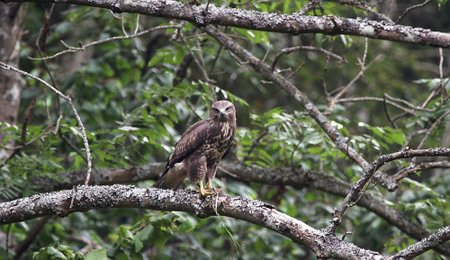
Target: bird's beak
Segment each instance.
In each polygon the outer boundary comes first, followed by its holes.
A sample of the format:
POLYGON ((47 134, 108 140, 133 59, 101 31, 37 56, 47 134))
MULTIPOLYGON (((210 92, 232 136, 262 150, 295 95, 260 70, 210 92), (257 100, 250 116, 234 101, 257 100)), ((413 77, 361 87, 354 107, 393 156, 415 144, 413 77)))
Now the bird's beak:
POLYGON ((221 121, 226 121, 226 113, 225 109, 221 109, 223 110, 219 110, 220 114, 219 119, 221 121))

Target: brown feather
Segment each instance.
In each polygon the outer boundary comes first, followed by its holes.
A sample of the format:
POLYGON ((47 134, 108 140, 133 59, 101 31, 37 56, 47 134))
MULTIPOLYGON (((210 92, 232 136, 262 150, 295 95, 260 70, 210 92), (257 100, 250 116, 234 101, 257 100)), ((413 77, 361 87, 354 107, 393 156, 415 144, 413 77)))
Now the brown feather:
POLYGON ((195 183, 205 180, 212 180, 215 175, 217 167, 221 159, 230 149, 236 130, 236 120, 235 109, 232 103, 228 101, 219 101, 214 103, 210 112, 209 118, 198 122, 187 129, 176 144, 174 151, 170 156, 162 176, 154 186, 161 188, 170 188, 174 189, 178 188, 187 176, 195 183))

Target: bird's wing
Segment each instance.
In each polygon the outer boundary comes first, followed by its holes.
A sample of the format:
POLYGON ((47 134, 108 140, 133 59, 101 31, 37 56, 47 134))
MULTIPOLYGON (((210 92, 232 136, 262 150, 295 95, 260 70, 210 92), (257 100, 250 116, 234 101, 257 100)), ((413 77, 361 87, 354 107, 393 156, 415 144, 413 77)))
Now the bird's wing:
POLYGON ((166 168, 172 168, 176 163, 180 162, 185 158, 192 153, 206 141, 208 133, 209 123, 209 119, 208 119, 197 122, 186 130, 182 135, 179 141, 176 143, 174 151, 169 158, 166 168))

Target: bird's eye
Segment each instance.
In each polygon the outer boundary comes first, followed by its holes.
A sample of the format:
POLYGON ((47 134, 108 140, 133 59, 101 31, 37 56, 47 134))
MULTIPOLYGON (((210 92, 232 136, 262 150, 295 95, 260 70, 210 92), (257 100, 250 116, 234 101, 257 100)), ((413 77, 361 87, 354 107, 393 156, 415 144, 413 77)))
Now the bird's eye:
POLYGON ((231 110, 231 106, 230 106, 225 109, 227 112, 231 110))
POLYGON ((212 108, 214 112, 219 113, 220 111, 216 108, 212 108))

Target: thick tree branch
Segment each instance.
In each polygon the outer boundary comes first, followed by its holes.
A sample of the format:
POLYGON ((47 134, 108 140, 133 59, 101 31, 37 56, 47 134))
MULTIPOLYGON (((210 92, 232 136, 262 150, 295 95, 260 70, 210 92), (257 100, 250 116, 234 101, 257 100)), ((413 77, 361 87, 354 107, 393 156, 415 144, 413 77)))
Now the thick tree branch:
MULTIPOLYGON (((127 1, 105 0, 65 0, 63 3, 94 6, 109 9, 116 12, 128 12, 189 21, 200 26, 211 24, 237 27, 249 29, 295 34, 306 33, 321 33, 331 35, 346 34, 393 41, 450 48, 450 33, 437 32, 425 29, 398 25, 383 21, 381 22, 366 20, 344 18, 333 16, 305 16, 297 14, 290 15, 275 13, 270 13, 224 7, 217 7, 211 4, 206 9, 206 5, 191 5, 172 0, 141 0, 127 1)), ((57 0, 2 0, 6 2, 62 2, 57 0)))
POLYGON ((328 236, 304 223, 278 211, 268 204, 254 200, 224 195, 211 196, 204 198, 195 192, 187 190, 172 191, 153 188, 138 188, 131 186, 114 185, 110 186, 80 186, 75 190, 67 190, 39 195, 8 202, 0 203, 0 223, 5 224, 18 222, 38 217, 55 215, 63 217, 73 212, 104 208, 141 208, 168 211, 183 211, 195 214, 200 217, 206 217, 220 215, 239 219, 265 227, 281 234, 300 244, 304 244, 322 258, 332 257, 342 259, 380 259, 381 257, 378 253, 360 248, 353 244, 332 236, 328 236), (70 206, 73 199, 72 208, 70 206))
MULTIPOLYGON (((275 169, 244 166, 243 164, 238 163, 222 162, 218 174, 219 177, 236 178, 241 181, 245 181, 261 183, 271 185, 279 185, 290 186, 300 189, 306 187, 329 193, 337 196, 344 197, 350 192, 351 185, 324 173, 299 169, 285 168, 275 169)), ((400 212, 388 205, 383 201, 366 192, 357 203, 359 205, 376 214, 398 228, 406 234, 417 240, 420 240, 430 235, 423 227, 410 221, 400 212)), ((123 169, 104 169, 94 171, 90 183, 94 185, 105 184, 109 185, 119 183, 127 183, 153 179, 157 179, 160 173, 164 170, 165 163, 155 163, 123 169)), ((31 182, 43 191, 53 191, 63 189, 69 189, 75 185, 84 183, 85 173, 79 170, 79 172, 67 173, 61 176, 56 180, 52 180, 41 177, 36 178, 31 182)), ((450 255, 450 245, 440 245, 435 248, 438 252, 446 255, 450 255)))

